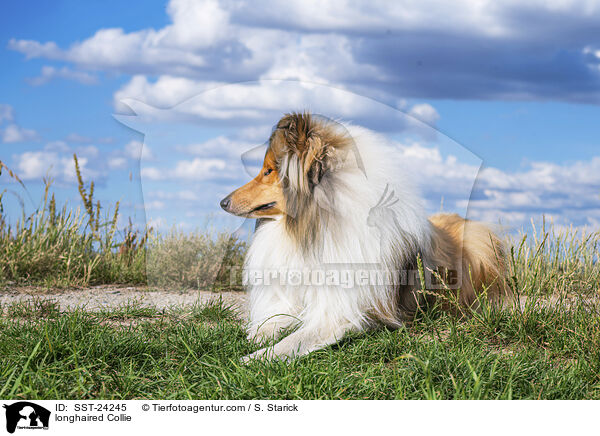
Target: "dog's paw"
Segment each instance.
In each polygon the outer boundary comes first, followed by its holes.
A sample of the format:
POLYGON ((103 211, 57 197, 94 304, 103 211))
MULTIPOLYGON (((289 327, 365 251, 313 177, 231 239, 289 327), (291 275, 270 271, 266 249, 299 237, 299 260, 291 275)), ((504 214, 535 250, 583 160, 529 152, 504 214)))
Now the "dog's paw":
POLYGON ((252 342, 258 345, 266 344, 276 340, 279 337, 281 329, 275 324, 270 325, 262 326, 258 329, 254 328, 249 329, 247 335, 248 341, 252 342))
POLYGON ((263 348, 256 351, 245 356, 240 359, 242 364, 247 364, 253 361, 265 359, 267 350, 267 348, 263 348))
POLYGON ((272 346, 268 347, 262 348, 256 351, 241 358, 241 362, 244 364, 247 364, 253 361, 274 361, 279 360, 285 362, 290 362, 293 358, 293 356, 286 353, 277 352, 272 346))

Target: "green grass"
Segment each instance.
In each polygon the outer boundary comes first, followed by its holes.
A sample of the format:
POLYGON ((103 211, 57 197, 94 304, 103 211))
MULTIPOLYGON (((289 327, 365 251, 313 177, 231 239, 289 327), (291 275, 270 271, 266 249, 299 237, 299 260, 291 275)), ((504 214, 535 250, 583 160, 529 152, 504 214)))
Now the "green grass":
POLYGON ((500 310, 493 308, 465 320, 459 320, 434 311, 424 315, 413 327, 392 331, 383 329, 349 337, 336 346, 316 352, 288 364, 281 362, 256 362, 243 366, 238 359, 256 348, 246 340, 243 324, 226 306, 218 301, 207 306, 197 306, 190 310, 175 309, 162 312, 130 306, 103 313, 76 311, 61 313, 42 309, 33 303, 27 311, 6 307, 0 323, 0 397, 15 399, 140 399, 504 399, 600 399, 600 320, 598 312, 583 304, 576 304, 568 311, 557 308, 536 308, 531 305, 522 310, 500 310))

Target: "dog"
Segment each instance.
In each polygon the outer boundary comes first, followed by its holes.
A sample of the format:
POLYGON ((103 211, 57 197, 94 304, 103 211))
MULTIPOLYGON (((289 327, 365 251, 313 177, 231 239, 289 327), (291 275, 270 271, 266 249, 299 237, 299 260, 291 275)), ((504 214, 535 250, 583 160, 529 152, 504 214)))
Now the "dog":
POLYGON ((438 214, 428 218, 414 188, 399 169, 394 151, 379 134, 358 126, 348 125, 304 112, 286 114, 276 125, 270 137, 262 168, 256 178, 231 193, 219 203, 225 211, 238 216, 257 219, 258 223, 244 263, 244 281, 249 294, 248 338, 266 346, 242 359, 292 359, 336 343, 350 332, 359 332, 379 325, 397 328, 410 322, 420 308, 436 303, 445 310, 462 314, 462 308, 477 308, 481 297, 496 301, 508 293, 503 245, 497 235, 484 224, 464 219, 455 214, 438 214))

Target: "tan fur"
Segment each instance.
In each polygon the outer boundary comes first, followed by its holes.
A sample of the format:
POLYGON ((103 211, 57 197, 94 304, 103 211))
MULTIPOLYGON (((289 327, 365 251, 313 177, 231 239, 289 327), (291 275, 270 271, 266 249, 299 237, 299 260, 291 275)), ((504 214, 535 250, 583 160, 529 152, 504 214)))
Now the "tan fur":
MULTIPOLYGON (((504 248, 502 243, 496 235, 483 223, 467 220, 462 218, 456 214, 437 214, 429 218, 434 230, 432 263, 458 272, 458 287, 453 296, 461 306, 472 307, 476 308, 477 296, 485 292, 488 299, 495 301, 511 292, 506 283, 506 269, 504 248)), ((454 311, 458 308, 452 302, 453 297, 442 303, 442 307, 454 311)))
POLYGON ((261 169, 258 175, 252 180, 245 185, 232 192, 228 197, 231 201, 228 211, 235 215, 251 218, 255 218, 274 217, 285 213, 285 202, 273 151, 270 147, 267 152, 261 169), (271 208, 260 210, 254 210, 258 207, 270 203, 275 203, 271 208), (271 170, 269 174, 266 174, 267 170, 271 170))

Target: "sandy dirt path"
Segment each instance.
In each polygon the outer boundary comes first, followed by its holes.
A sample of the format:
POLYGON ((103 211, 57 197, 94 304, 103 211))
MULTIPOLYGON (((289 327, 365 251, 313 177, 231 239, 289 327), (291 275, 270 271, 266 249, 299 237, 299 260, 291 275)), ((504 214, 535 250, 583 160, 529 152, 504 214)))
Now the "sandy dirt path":
POLYGON ((225 303, 232 306, 241 317, 246 316, 246 294, 242 292, 225 292, 217 293, 206 291, 180 291, 149 290, 144 288, 109 286, 97 286, 92 288, 57 291, 51 291, 41 288, 33 288, 27 287, 4 290, 0 291, 0 305, 4 307, 13 303, 38 299, 45 299, 56 301, 62 310, 72 310, 76 308, 84 308, 91 311, 105 310, 133 303, 143 306, 155 307, 160 309, 175 306, 182 307, 191 306, 198 303, 204 303, 222 298, 225 303))
MULTIPOLYGON (((220 299, 234 309, 242 319, 247 318, 247 295, 243 292, 222 292, 218 293, 206 291, 180 291, 148 289, 141 287, 133 287, 104 285, 84 289, 64 290, 52 290, 36 287, 24 287, 0 290, 0 308, 5 307, 13 303, 38 299, 46 299, 56 301, 62 310, 72 310, 76 308, 84 308, 91 311, 105 310, 134 303, 143 306, 154 307, 160 309, 171 307, 185 308, 197 304, 201 304, 220 299)), ((554 296, 544 298, 535 298, 531 303, 538 307, 545 307, 560 306, 565 309, 569 309, 578 302, 583 302, 591 310, 599 310, 600 298, 571 298, 561 299, 554 296)), ((520 297, 519 305, 523 310, 528 304, 528 297, 520 297)), ((514 307, 514 302, 505 301, 505 308, 514 307)))

